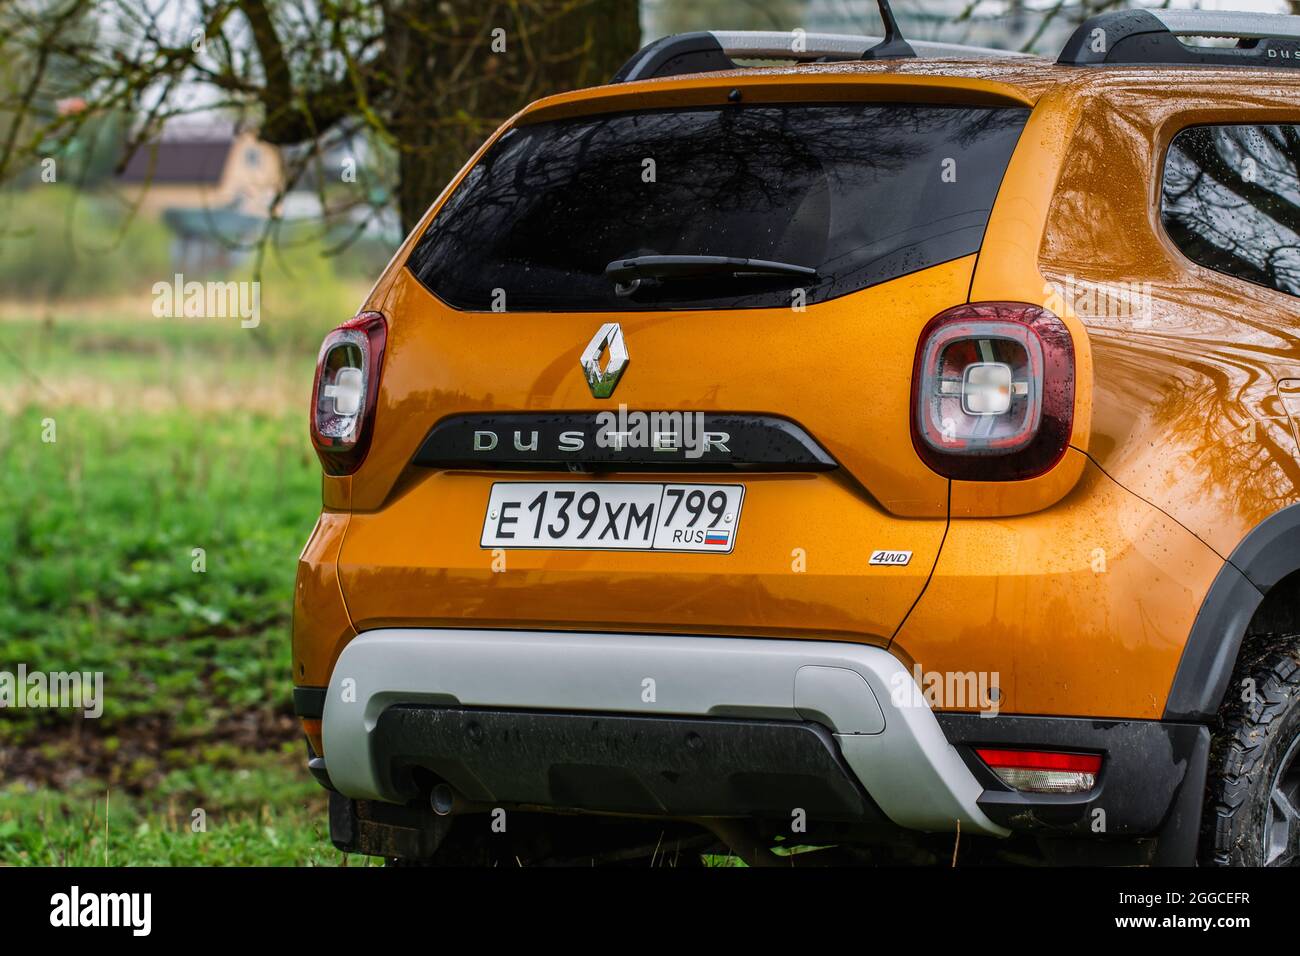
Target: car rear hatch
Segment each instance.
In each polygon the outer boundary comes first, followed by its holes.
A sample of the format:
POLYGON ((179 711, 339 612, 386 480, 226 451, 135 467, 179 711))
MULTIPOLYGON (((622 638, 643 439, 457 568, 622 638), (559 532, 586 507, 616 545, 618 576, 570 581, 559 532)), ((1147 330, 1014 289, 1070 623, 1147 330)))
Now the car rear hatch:
POLYGON ((949 483, 923 465, 913 448, 909 423, 914 360, 919 332, 935 314, 966 301, 983 231, 1029 108, 1004 102, 971 104, 969 90, 945 102, 903 102, 866 82, 811 103, 741 99, 715 83, 703 102, 695 103, 647 108, 632 94, 585 115, 571 102, 563 117, 524 118, 495 141, 443 203, 393 277, 383 307, 389 326, 369 455, 351 480, 352 515, 339 559, 340 580, 355 626, 428 625, 731 634, 888 641, 923 589, 945 534, 949 483))

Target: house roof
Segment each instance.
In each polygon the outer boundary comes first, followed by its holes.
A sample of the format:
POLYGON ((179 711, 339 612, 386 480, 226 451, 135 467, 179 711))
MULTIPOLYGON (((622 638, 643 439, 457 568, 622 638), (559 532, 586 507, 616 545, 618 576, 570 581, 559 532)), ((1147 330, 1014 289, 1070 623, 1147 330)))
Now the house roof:
POLYGON ((158 142, 143 144, 133 153, 118 180, 123 183, 154 184, 203 184, 214 185, 219 182, 234 140, 229 137, 198 140, 163 140, 158 142))

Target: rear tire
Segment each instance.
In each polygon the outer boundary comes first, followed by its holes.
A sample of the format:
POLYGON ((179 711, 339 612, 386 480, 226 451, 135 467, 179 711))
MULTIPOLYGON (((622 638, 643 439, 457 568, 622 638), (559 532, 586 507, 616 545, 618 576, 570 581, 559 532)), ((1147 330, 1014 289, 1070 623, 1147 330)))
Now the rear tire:
POLYGON ((1254 636, 1244 644, 1212 744, 1201 846, 1202 863, 1215 866, 1300 866, 1300 634, 1254 636))

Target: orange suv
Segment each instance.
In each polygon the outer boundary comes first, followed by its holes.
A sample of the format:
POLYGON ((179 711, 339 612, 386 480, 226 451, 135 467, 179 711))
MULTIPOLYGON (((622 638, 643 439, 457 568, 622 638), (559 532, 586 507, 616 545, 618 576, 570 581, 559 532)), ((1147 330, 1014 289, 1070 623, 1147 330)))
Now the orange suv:
POLYGON ((902 40, 801 33, 694 33, 650 43, 608 85, 539 100, 503 124, 440 196, 394 258, 358 313, 324 340, 314 386, 310 432, 324 469, 322 515, 299 560, 293 631, 294 702, 309 742, 309 768, 331 792, 330 833, 337 847, 411 863, 689 861, 729 850, 754 863, 789 861, 781 847, 823 847, 809 861, 1000 860, 1257 865, 1300 861, 1300 16, 1145 11, 1104 14, 1082 25, 1057 60, 902 40), (1205 35, 1238 37, 1235 47, 1188 44, 1205 35))

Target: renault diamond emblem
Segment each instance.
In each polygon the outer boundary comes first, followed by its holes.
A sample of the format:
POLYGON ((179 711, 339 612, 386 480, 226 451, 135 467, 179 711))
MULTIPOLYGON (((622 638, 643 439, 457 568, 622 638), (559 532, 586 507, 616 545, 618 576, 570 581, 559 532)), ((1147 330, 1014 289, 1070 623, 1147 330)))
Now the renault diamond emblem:
POLYGON ((587 346, 579 360, 593 396, 597 398, 606 398, 610 397, 630 360, 619 323, 606 323, 599 330, 587 346), (607 349, 609 357, 604 369, 600 367, 601 356, 607 349))

